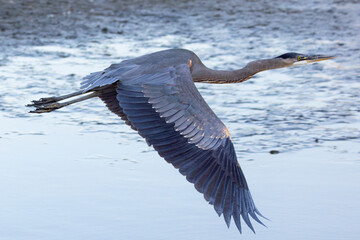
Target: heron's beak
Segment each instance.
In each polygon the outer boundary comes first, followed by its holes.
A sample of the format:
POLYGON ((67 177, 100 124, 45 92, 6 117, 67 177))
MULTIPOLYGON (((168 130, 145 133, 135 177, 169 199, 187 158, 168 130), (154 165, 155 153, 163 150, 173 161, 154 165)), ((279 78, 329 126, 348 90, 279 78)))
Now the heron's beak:
POLYGON ((318 55, 308 55, 306 59, 305 59, 308 63, 319 62, 317 61, 322 61, 335 58, 335 56, 318 55))

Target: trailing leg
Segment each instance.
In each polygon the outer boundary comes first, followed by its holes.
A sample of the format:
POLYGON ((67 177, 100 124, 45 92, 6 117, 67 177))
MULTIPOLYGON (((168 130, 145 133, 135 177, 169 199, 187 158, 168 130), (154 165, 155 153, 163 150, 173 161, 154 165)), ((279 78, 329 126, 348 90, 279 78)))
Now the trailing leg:
POLYGON ((32 113, 41 113, 50 112, 61 108, 68 105, 82 101, 95 97, 96 97, 100 94, 98 92, 84 93, 81 91, 77 92, 57 97, 41 98, 40 100, 36 100, 32 101, 32 104, 28 104, 27 107, 35 107, 36 109, 32 111, 29 112, 32 113), (81 95, 85 95, 72 100, 60 103, 59 101, 77 96, 81 95))
POLYGON ((60 96, 56 97, 50 97, 42 98, 39 100, 32 100, 33 104, 29 104, 27 105, 28 107, 32 106, 41 105, 45 104, 52 103, 67 99, 68 98, 69 98, 84 94, 83 93, 83 91, 80 91, 76 92, 60 96))

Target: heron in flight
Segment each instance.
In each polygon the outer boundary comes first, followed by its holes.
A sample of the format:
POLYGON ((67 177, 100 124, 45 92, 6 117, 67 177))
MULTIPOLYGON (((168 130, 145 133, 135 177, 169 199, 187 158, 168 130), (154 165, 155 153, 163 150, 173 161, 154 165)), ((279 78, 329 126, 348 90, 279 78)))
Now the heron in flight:
POLYGON ((204 100, 193 82, 222 84, 229 83, 238 83, 248 80, 256 73, 267 70, 288 67, 302 63, 309 63, 334 58, 330 56, 318 55, 308 55, 296 53, 287 53, 274 58, 253 61, 247 64, 244 68, 232 71, 214 70, 206 67, 194 52, 183 49, 169 49, 127 60, 114 64, 102 71, 92 73, 84 78, 80 91, 57 97, 42 98, 27 105, 37 108, 30 113, 41 113, 50 112, 68 105, 95 97, 99 97, 106 105, 108 109, 120 117, 128 125, 137 132, 169 163, 179 170, 195 187, 214 208, 218 215, 223 215, 228 228, 232 217, 241 234, 242 230, 240 216, 252 231, 254 231, 249 215, 262 225, 258 216, 263 217, 254 204, 247 182, 238 162, 229 131, 204 100), (72 100, 62 101, 71 98, 72 100))

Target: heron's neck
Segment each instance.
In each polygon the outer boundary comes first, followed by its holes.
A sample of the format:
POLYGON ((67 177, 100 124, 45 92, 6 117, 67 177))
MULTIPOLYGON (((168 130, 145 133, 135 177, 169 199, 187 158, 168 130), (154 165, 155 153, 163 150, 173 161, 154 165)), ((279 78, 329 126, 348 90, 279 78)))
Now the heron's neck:
POLYGON ((251 78, 255 74, 262 71, 279 68, 286 67, 283 62, 278 59, 262 59, 264 60, 259 60, 248 63, 244 68, 236 70, 232 70, 228 71, 224 70, 215 70, 208 68, 202 64, 196 69, 192 70, 192 75, 195 82, 214 83, 237 83, 245 81, 251 78))

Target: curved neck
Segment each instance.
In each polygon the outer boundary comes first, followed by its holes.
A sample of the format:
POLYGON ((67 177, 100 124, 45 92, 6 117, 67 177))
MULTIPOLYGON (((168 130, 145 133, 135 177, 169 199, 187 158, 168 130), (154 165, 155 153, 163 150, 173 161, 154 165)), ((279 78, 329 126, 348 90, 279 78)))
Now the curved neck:
POLYGON ((236 70, 228 70, 230 71, 222 70, 214 70, 207 67, 201 63, 192 70, 192 75, 194 82, 215 83, 221 84, 226 83, 237 83, 245 81, 249 79, 254 75, 259 72, 267 70, 280 68, 287 67, 293 65, 290 63, 286 63, 280 59, 276 58, 268 59, 258 60, 248 63, 244 68, 236 70))

